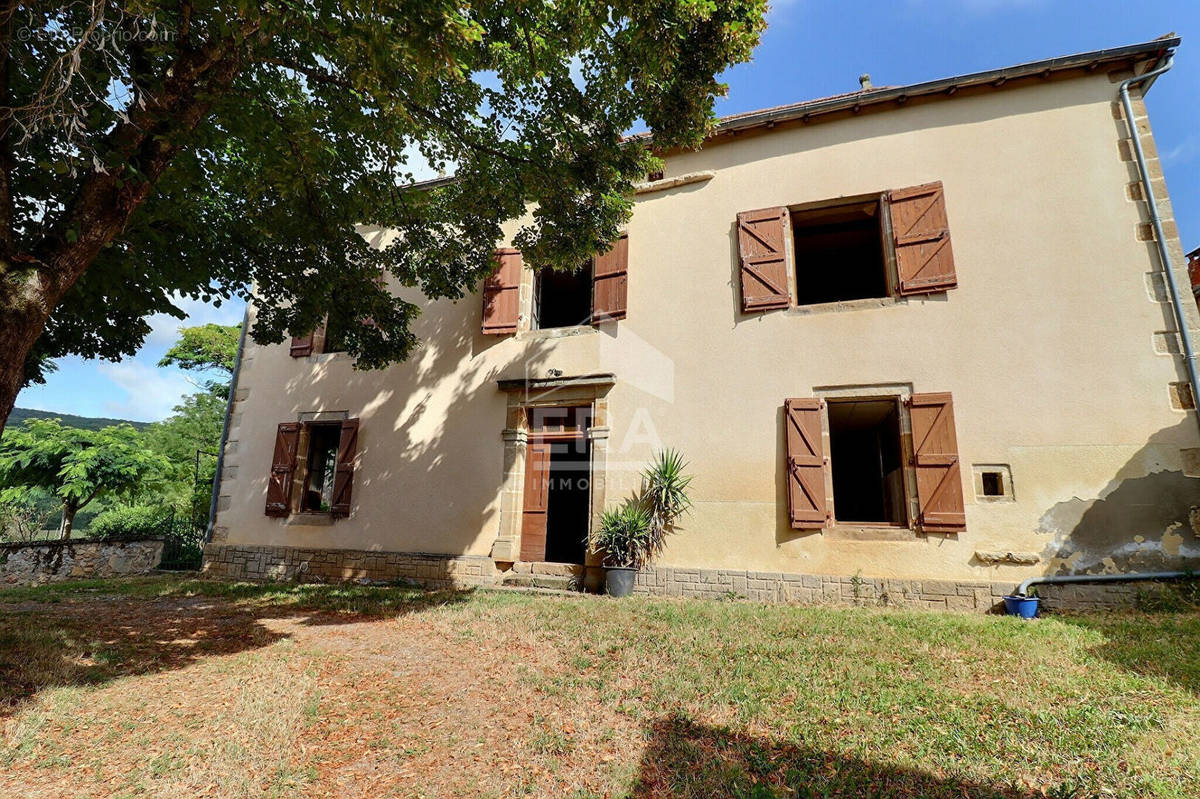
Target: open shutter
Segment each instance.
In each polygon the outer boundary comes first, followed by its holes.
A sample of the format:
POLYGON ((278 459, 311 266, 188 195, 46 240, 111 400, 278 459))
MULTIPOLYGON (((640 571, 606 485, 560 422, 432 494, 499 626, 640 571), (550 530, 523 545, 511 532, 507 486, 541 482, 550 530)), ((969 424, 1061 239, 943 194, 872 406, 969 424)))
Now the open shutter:
POLYGON ((331 506, 331 515, 337 517, 349 517, 352 494, 352 487, 355 465, 359 419, 348 419, 342 422, 340 436, 331 506))
POLYGON ((954 288, 957 284, 943 189, 941 181, 915 187, 895 190, 888 193, 891 224, 899 283, 899 294, 906 295, 939 292, 954 288))
POLYGON ((608 251, 595 257, 593 261, 593 300, 592 323, 626 318, 627 308, 628 241, 627 234, 621 236, 608 251))
POLYGON ((482 333, 489 335, 499 335, 515 333, 517 329, 519 308, 519 292, 522 273, 523 260, 519 250, 510 248, 496 250, 499 266, 485 281, 483 292, 483 310, 482 333))
POLYGON ((794 398, 785 400, 786 463, 789 510, 791 527, 797 529, 819 529, 827 526, 829 519, 826 496, 825 462, 822 439, 822 411, 824 404, 821 400, 810 398, 794 398))
POLYGON ((290 351, 290 356, 294 358, 303 357, 312 354, 314 347, 314 332, 303 336, 293 336, 291 340, 290 351))
POLYGON ((267 490, 267 497, 265 511, 267 516, 286 517, 290 512, 290 501, 295 467, 300 425, 294 422, 287 422, 278 424, 273 457, 267 490))
POLYGON ((951 395, 947 393, 914 394, 910 402, 916 479, 920 513, 918 521, 922 529, 928 532, 956 532, 965 530, 965 511, 951 395))
POLYGON ((754 311, 788 307, 790 303, 788 280, 790 265, 787 254, 786 237, 790 227, 788 210, 784 206, 740 213, 737 219, 741 290, 743 311, 754 311))

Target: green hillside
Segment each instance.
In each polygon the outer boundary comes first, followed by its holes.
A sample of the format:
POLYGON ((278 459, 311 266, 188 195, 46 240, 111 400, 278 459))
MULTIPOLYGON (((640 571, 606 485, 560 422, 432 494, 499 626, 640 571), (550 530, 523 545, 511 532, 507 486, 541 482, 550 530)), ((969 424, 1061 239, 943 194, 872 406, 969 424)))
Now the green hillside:
POLYGON ((70 414, 22 408, 13 408, 5 427, 12 427, 19 426, 27 419, 59 418, 63 425, 90 430, 98 430, 102 428, 123 423, 131 425, 139 430, 146 428, 150 423, 111 418, 78 416, 70 414))

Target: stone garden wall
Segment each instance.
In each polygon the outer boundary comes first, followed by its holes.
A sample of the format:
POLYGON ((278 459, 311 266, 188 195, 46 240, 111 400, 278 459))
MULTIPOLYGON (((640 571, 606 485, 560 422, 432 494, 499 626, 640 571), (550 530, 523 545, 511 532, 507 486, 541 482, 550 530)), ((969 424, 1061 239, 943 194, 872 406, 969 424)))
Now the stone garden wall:
POLYGON ((161 561, 164 543, 162 539, 128 540, 78 540, 0 544, 0 585, 30 585, 74 579, 101 578, 145 574, 156 568, 161 561))

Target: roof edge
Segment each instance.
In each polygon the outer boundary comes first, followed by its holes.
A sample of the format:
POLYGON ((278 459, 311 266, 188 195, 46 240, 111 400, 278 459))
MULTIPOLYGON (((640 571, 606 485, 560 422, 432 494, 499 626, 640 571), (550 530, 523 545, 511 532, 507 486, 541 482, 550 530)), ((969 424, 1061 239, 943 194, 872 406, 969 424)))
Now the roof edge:
MULTIPOLYGON (((750 128, 894 101, 903 102, 909 98, 952 92, 959 89, 989 84, 1001 85, 1009 80, 1037 76, 1048 77, 1055 73, 1082 68, 1094 70, 1104 65, 1131 60, 1160 59, 1181 43, 1181 37, 1169 35, 1147 42, 1063 56, 908 85, 863 90, 844 95, 801 102, 773 108, 726 116, 719 119, 709 138, 750 128)), ((650 134, 644 133, 630 138, 648 138, 650 134)))

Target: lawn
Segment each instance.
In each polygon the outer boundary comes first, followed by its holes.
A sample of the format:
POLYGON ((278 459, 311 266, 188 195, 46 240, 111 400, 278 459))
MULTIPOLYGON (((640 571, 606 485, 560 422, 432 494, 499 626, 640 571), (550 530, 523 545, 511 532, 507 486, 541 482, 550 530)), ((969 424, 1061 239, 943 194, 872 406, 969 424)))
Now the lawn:
POLYGON ((1076 615, 1022 623, 1014 619, 890 610, 779 607, 736 602, 548 596, 496 591, 424 593, 404 588, 236 585, 178 579, 148 579, 0 591, 0 796, 99 796, 596 797, 1194 797, 1200 794, 1200 613, 1076 615))

